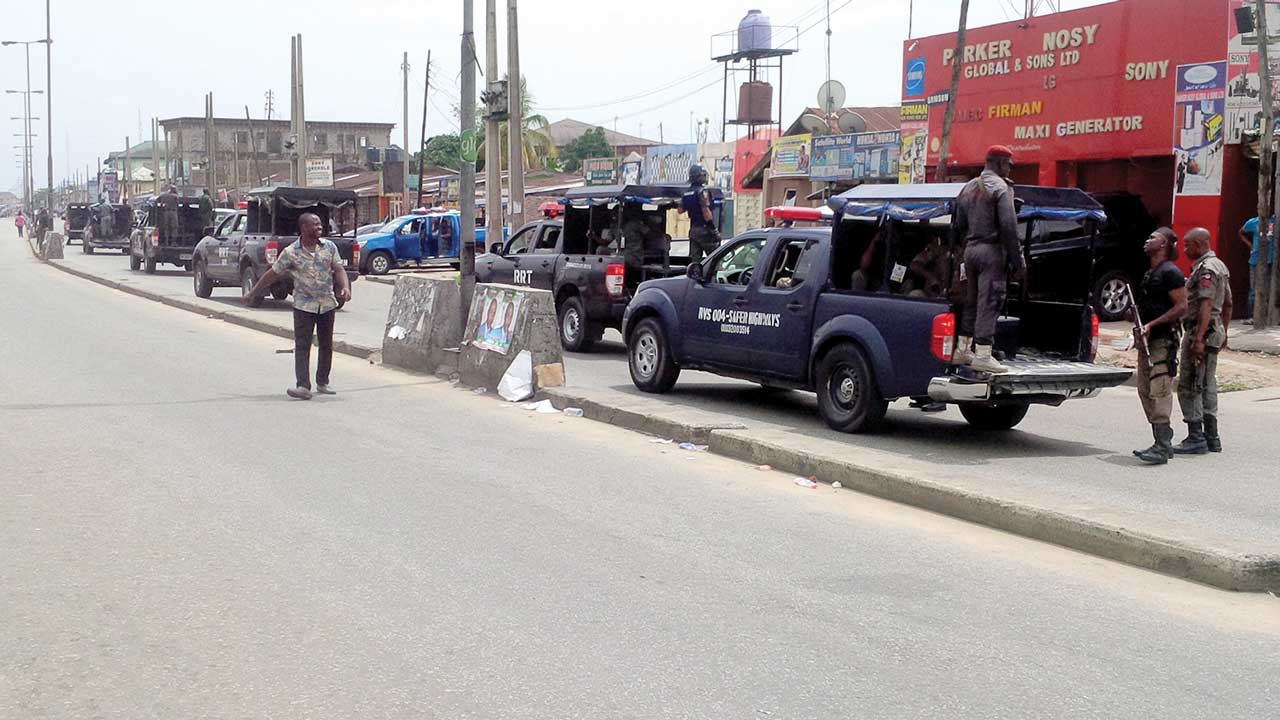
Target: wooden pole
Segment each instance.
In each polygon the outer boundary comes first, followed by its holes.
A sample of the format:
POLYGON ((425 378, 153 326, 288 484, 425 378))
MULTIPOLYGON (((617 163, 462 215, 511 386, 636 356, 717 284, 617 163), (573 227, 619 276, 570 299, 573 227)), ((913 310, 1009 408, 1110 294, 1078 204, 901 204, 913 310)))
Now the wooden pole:
MULTIPOLYGON (((490 101, 486 105, 485 166, 486 188, 486 238, 489 243, 496 242, 501 236, 505 218, 502 212, 501 145, 499 122, 494 116, 495 105, 490 101)), ((498 86, 497 13, 497 0, 486 0, 486 83, 489 93, 493 93, 498 86)))
POLYGON ((429 49, 428 53, 425 73, 421 131, 420 136, 420 148, 418 156, 418 183, 417 206, 421 208, 424 189, 423 179, 425 163, 426 135, 430 81, 431 53, 429 49))
POLYGON ((256 139, 248 106, 245 106, 246 120, 249 125, 249 131, 251 143, 252 157, 253 166, 256 179, 250 183, 251 189, 258 186, 258 184, 263 182, 264 180, 258 160, 258 152, 256 144, 256 139))
POLYGON ((409 127, 409 73, 408 52, 404 51, 402 64, 403 86, 403 152, 405 156, 402 160, 402 212, 407 213, 412 210, 408 178, 409 174, 408 153, 410 132, 409 127))
POLYGON ((961 0, 960 17, 955 50, 952 60, 952 74, 947 104, 945 109, 938 161, 935 171, 935 182, 944 182, 947 176, 946 168, 948 156, 950 134, 954 118, 954 114, 963 61, 963 53, 966 35, 969 0, 961 0))
POLYGON ((474 39, 474 0, 463 0, 463 29, 461 41, 461 72, 460 125, 464 148, 460 166, 459 190, 460 194, 460 226, 461 314, 461 322, 464 330, 474 295, 475 279, 475 137, 476 63, 474 39))
POLYGON ((508 143, 509 193, 510 231, 512 235, 524 221, 524 177, 525 171, 523 134, 523 85, 519 61, 518 0, 508 0, 507 8, 508 98, 508 143))
POLYGON ((1266 267, 1268 238, 1275 235, 1269 219, 1272 215, 1271 202, 1275 189, 1272 182, 1274 161, 1273 140, 1273 122, 1274 104, 1269 63, 1268 32, 1265 0, 1256 0, 1256 33, 1258 37, 1259 67, 1263 113, 1259 143, 1258 212, 1259 223, 1256 241, 1259 263, 1249 271, 1253 274, 1254 296, 1254 328, 1266 328, 1270 324, 1272 295, 1267 292, 1267 280, 1266 267))

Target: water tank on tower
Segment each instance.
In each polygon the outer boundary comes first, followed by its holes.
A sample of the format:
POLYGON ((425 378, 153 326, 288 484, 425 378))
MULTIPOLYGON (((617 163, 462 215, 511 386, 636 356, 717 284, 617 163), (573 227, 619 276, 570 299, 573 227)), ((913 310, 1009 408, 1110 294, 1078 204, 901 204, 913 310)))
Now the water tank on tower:
POLYGON ((769 83, 761 81, 749 81, 741 84, 739 93, 738 112, 738 123, 772 123, 772 87, 769 83))
POLYGON ((759 50, 772 50, 771 26, 769 18, 761 13, 759 9, 752 9, 740 22, 738 28, 738 51, 743 52, 759 50))

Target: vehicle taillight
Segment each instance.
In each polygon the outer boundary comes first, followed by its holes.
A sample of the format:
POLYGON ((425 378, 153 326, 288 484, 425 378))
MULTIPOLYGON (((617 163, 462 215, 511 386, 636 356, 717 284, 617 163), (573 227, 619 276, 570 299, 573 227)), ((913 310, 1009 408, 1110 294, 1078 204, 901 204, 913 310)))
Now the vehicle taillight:
POLYGON ((353 241, 352 246, 352 267, 358 268, 360 264, 360 260, 361 248, 359 243, 353 241))
POLYGON ((624 285, 625 265, 621 264, 611 264, 607 266, 605 280, 607 292, 614 297, 621 297, 624 291, 624 285))
POLYGON ((1090 344, 1090 351, 1088 361, 1093 362, 1097 355, 1099 344, 1099 337, 1100 329, 1099 318, 1096 313, 1091 313, 1090 344))
POLYGON ((269 240, 265 245, 265 258, 268 265, 274 265, 279 255, 279 243, 275 240, 269 240))
POLYGON ((953 313, 945 313, 935 316, 932 323, 931 338, 931 352, 938 360, 948 363, 952 361, 954 347, 955 317, 953 313))
POLYGON ((160 243, 160 234, 158 230, 153 230, 150 237, 153 247, 159 247, 160 243))

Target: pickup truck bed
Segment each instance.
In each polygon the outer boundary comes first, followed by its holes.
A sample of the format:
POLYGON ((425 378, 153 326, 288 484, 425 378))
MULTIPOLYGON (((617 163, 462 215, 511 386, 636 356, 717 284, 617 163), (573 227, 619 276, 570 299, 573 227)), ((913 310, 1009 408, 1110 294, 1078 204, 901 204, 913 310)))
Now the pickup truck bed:
POLYGON ((929 398, 941 402, 987 401, 991 402, 1008 401, 1026 402, 1034 399, 1052 405, 1060 404, 1061 400, 1054 402, 1053 398, 1074 399, 1095 397, 1103 388, 1123 384, 1132 374, 1130 370, 1082 362, 1050 360, 1024 360, 1014 359, 1003 362, 1009 369, 1008 373, 997 375, 977 373, 962 367, 952 374, 932 379, 929 385, 929 398))

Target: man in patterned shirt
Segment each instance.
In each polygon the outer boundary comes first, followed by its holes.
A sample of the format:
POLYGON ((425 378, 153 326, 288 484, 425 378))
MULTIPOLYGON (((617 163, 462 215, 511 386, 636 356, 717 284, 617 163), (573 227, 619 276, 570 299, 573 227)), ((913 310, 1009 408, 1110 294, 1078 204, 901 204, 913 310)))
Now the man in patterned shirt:
POLYGON ((319 354, 316 375, 316 390, 321 394, 336 394, 329 386, 329 377, 332 361, 332 344, 335 314, 340 300, 345 303, 351 299, 351 289, 342 260, 334 243, 321 237, 322 227, 320 217, 309 212, 299 218, 300 240, 286 247, 270 270, 259 279, 245 299, 247 303, 263 294, 281 278, 292 278, 293 288, 296 386, 287 391, 288 396, 308 401, 312 396, 309 376, 312 335, 318 333, 319 354), (334 290, 335 282, 338 288, 336 296, 334 290))

